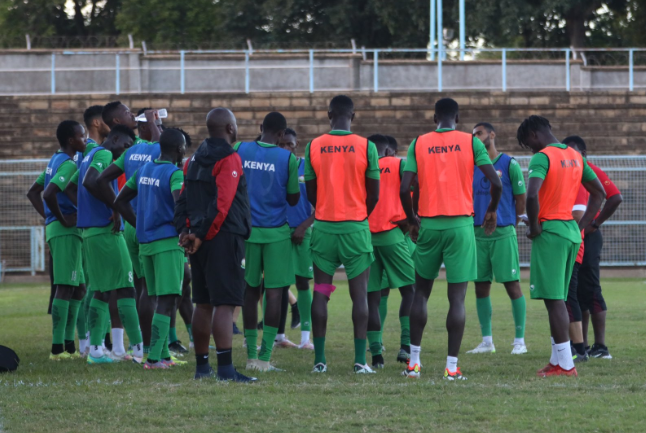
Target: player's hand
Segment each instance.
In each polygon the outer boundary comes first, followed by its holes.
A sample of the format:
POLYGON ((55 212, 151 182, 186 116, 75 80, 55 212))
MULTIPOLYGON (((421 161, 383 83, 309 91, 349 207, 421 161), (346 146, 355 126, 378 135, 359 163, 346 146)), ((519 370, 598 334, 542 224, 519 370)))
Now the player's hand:
POLYGON ((158 118, 158 114, 157 110, 150 109, 152 110, 146 110, 144 113, 146 119, 148 124, 154 124, 155 122, 158 118))
POLYGON ((525 215, 521 215, 519 219, 527 226, 529 226, 529 220, 527 216, 525 215))
POLYGON ((195 254, 199 249, 202 243, 202 240, 194 235, 195 234, 192 234, 188 236, 191 237, 190 246, 187 252, 190 254, 195 254))
POLYGON ((585 226, 584 234, 587 235, 595 232, 598 230, 592 224, 596 223, 594 219, 591 224, 586 227, 585 226))
POLYGON ((294 230, 294 232, 291 237, 292 243, 295 245, 301 245, 303 242, 305 234, 307 228, 303 228, 300 226, 294 230))
POLYGON ((488 236, 492 234, 495 230, 497 225, 497 212, 493 211, 495 212, 487 211, 489 212, 486 212, 482 226, 484 229, 486 235, 488 236))
POLYGON ((409 232, 408 232, 411 239, 414 243, 417 243, 417 240, 419 232, 420 227, 420 223, 417 218, 415 218, 411 220, 407 220, 409 227, 409 232))
POLYGON ((527 238, 532 239, 533 239, 539 236, 542 232, 542 226, 539 224, 535 225, 530 225, 527 230, 526 233, 527 238))
POLYGON ((77 215, 78 214, 74 213, 69 215, 64 216, 64 219, 60 221, 63 226, 67 228, 69 228, 76 227, 77 219, 77 215))
POLYGON ((178 245, 182 247, 184 247, 186 243, 189 233, 184 231, 179 234, 179 238, 178 245))
POLYGON ((113 211, 113 216, 109 219, 111 219, 113 223, 112 232, 114 234, 119 233, 121 230, 121 217, 119 213, 115 211, 113 211))

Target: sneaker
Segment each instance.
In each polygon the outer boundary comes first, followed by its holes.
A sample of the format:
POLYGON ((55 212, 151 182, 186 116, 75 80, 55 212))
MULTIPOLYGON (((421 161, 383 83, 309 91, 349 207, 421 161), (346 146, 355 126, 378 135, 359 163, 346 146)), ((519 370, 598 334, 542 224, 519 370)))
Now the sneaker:
POLYGON ((381 354, 372 357, 372 368, 377 369, 384 369, 385 363, 383 356, 381 354))
POLYGON ((403 349, 400 349, 400 350, 397 355, 397 359, 396 357, 397 362, 404 363, 408 364, 408 363, 410 359, 410 354, 403 349))
POLYGON ((70 353, 70 359, 78 359, 82 358, 82 355, 78 352, 80 351, 75 351, 74 353, 70 353))
POLYGON ((194 377, 195 380, 211 378, 215 376, 215 373, 211 366, 208 366, 208 370, 204 371, 198 371, 196 370, 194 377))
POLYGON ((171 360, 175 366, 184 366, 188 364, 188 361, 183 361, 176 358, 175 356, 171 355, 171 360))
POLYGON ((234 371, 234 375, 232 377, 228 377, 216 376, 217 381, 225 381, 241 383, 253 383, 258 381, 259 380, 255 377, 249 377, 244 375, 236 371, 234 371))
POLYGON ((182 345, 180 340, 178 340, 174 342, 169 344, 169 350, 176 353, 181 354, 185 354, 189 353, 188 349, 182 345))
POLYGON ((291 311, 292 318, 291 325, 291 329, 295 329, 299 328, 301 324, 300 321, 300 312, 299 312, 297 304, 293 305, 291 311))
POLYGON ((589 353, 588 353, 590 358, 612 359, 612 355, 610 354, 607 346, 595 343, 590 349, 589 353))
POLYGON ((279 348, 294 348, 298 347, 297 345, 286 338, 285 339, 279 342, 277 341, 274 342, 274 347, 279 348))
POLYGON ((310 350, 314 350, 314 348, 313 344, 309 341, 302 343, 298 346, 298 349, 310 350))
POLYGON ((585 362, 586 362, 590 359, 586 351, 582 354, 578 353, 576 349, 573 347, 571 348, 572 352, 572 357, 575 364, 585 362))
POLYGON ((242 333, 239 328, 238 328, 236 323, 234 321, 233 326, 233 335, 243 335, 243 331, 242 333))
POLYGON ((52 361, 56 361, 67 360, 72 359, 72 355, 66 352, 61 352, 60 354, 56 354, 56 355, 50 353, 49 360, 52 361))
POLYGON ((312 371, 312 373, 323 373, 327 372, 327 368, 326 364, 320 363, 319 363, 315 365, 312 371))
POLYGON ((247 359, 245 370, 256 370, 256 362, 259 360, 257 359, 247 359))
POLYGON ((461 372, 459 367, 457 367, 455 372, 451 373, 446 367, 444 374, 444 379, 446 380, 453 381, 462 380, 466 380, 467 378, 463 376, 461 372))
POLYGON ((166 364, 164 362, 160 361, 153 363, 146 361, 143 365, 144 370, 163 369, 169 369, 170 367, 166 364))
POLYGON ((103 356, 99 358, 95 358, 90 355, 88 355, 87 362, 89 364, 105 364, 114 363, 113 359, 110 357, 104 354, 103 356))
POLYGON ((377 373, 373 370, 367 365, 362 365, 357 363, 355 364, 354 365, 354 373, 357 374, 374 374, 377 373))
POLYGON ((286 370, 278 368, 270 364, 270 362, 268 361, 255 360, 254 367, 254 369, 260 372, 283 372, 286 370))
POLYGON ((495 347, 493 343, 489 343, 481 342, 475 349, 465 352, 468 354, 493 353, 495 353, 495 347))
POLYGON ((126 353, 122 354, 118 354, 114 352, 109 352, 105 355, 107 356, 113 360, 113 362, 117 362, 128 361, 132 360, 132 357, 126 353))
POLYGON ((410 378, 419 379, 421 375, 421 366, 418 364, 413 364, 415 365, 410 365, 402 372, 402 376, 410 378))
POLYGON ((159 361, 159 362, 163 363, 169 367, 173 367, 178 365, 172 359, 168 360, 163 359, 159 361))
POLYGON ((546 366, 541 369, 540 368, 537 372, 537 376, 541 377, 545 377, 543 375, 546 373, 550 372, 550 371, 555 369, 558 368, 558 365, 554 365, 550 363, 549 362, 546 366))
MULTIPOLYGON (((527 353, 527 349, 525 344, 513 344, 513 348, 511 352, 512 355, 518 355, 527 353)), ((495 353, 495 348, 494 351, 495 353)))
POLYGON ((194 342, 191 341, 189 344, 189 349, 194 349, 194 342))
POLYGON ((557 366, 539 375, 539 377, 565 376, 571 376, 578 377, 578 375, 577 371, 575 367, 569 370, 564 370, 561 366, 557 366))

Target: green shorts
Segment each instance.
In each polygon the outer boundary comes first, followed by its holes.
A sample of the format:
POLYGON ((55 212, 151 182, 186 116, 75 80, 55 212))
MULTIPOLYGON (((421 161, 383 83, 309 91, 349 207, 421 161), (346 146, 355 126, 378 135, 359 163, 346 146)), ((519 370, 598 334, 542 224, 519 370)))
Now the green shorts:
POLYGON ((146 282, 148 295, 153 296, 175 295, 180 296, 182 293, 185 261, 184 252, 180 250, 170 250, 151 255, 144 255, 140 256, 141 265, 146 282))
POLYGON ((436 279, 442 264, 445 263, 447 283, 461 283, 475 280, 477 276, 476 249, 475 235, 472 225, 441 230, 437 230, 421 228, 418 235, 417 246, 414 256, 415 267, 417 274, 426 279, 436 279))
POLYGON ((140 251, 140 245, 138 240, 136 236, 136 228, 127 223, 124 223, 124 236, 127 248, 132 264, 133 271, 135 275, 139 278, 143 277, 143 272, 141 266, 141 261, 139 253, 140 251))
POLYGON ((516 281, 520 281, 519 255, 517 237, 515 236, 510 236, 496 240, 482 240, 476 239, 477 255, 477 277, 474 282, 490 282, 495 281, 499 283, 504 283, 516 281))
POLYGON ((67 235, 63 236, 57 236, 49 239, 48 243, 53 259, 53 268, 54 284, 59 285, 65 285, 78 287, 80 284, 84 284, 84 280, 82 262, 82 248, 83 242, 81 237, 74 235, 67 235))
POLYGON ((333 275, 338 267, 343 263, 348 279, 355 278, 368 269, 374 260, 373 249, 371 241, 371 234, 368 228, 345 234, 331 234, 317 230, 315 225, 312 231, 311 249, 313 262, 320 270, 329 275, 333 275))
MULTIPOLYGON (((311 253, 311 228, 308 228, 305 233, 303 241, 300 245, 292 244, 292 258, 295 275, 301 277, 309 279, 313 279, 313 263, 311 253)), ((290 230, 293 234, 294 229, 290 230)))
POLYGON ((399 288, 405 286, 411 285, 415 283, 415 269, 406 240, 399 243, 386 246, 373 246, 375 261, 371 264, 368 288, 368 292, 373 292, 388 288, 399 288))
POLYGON ((532 240, 530 263, 530 291, 531 299, 566 300, 568 292, 569 284, 580 243, 574 243, 567 239, 552 233, 543 231, 540 235, 532 240))
POLYGON ((291 259, 292 255, 292 243, 291 239, 285 239, 277 242, 267 243, 257 243, 245 242, 246 247, 245 258, 245 281, 252 287, 257 287, 261 285, 264 276, 264 285, 265 289, 286 287, 295 283, 295 278, 294 265, 291 259))
POLYGON ((134 280, 131 261, 129 256, 124 238, 122 233, 115 234, 109 233, 105 233, 83 238, 83 243, 86 253, 88 275, 94 291, 106 292, 122 288, 130 288, 134 287, 134 280))
POLYGON ((409 233, 406 233, 404 237, 410 253, 412 258, 417 247, 417 246, 412 240, 410 237, 409 233))

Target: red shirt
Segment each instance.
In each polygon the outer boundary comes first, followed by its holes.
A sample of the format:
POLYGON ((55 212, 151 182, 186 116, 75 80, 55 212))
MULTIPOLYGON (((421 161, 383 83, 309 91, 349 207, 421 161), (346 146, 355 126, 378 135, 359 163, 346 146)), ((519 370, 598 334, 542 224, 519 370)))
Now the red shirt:
MULTIPOLYGON (((579 189, 573 209, 573 211, 584 211, 586 210, 589 197, 588 191, 581 185, 579 189)), ((583 240, 577 255, 576 262, 580 264, 582 263, 584 252, 584 245, 583 240)), ((581 231, 582 241, 584 237, 584 231, 581 231)))
MULTIPOLYGON (((620 192, 616 186, 603 170, 602 170, 588 161, 588 165, 590 166, 597 176, 603 187, 606 193, 606 200, 616 195, 620 194, 620 192)), ((595 219, 600 215, 600 211, 595 215, 595 219)))

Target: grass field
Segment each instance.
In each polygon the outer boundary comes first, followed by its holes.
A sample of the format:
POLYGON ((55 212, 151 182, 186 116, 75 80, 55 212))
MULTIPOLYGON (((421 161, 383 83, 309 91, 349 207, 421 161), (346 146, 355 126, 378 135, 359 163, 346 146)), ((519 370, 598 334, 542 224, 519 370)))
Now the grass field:
MULTIPOLYGON (((393 432, 397 431, 472 432, 567 431, 604 432, 646 431, 646 389, 644 319, 646 286, 643 280, 605 280, 604 289, 610 309, 607 340, 614 360, 593 360, 579 367, 579 378, 536 379, 534 372, 548 362, 550 351, 547 318, 542 302, 528 300, 527 339, 528 355, 510 356, 513 328, 510 302, 500 285, 492 296, 494 309, 493 330, 498 353, 491 355, 466 355, 480 340, 473 290, 468 293, 467 326, 459 364, 469 381, 458 383, 442 381, 446 352, 445 315, 448 307, 445 282, 438 282, 429 304, 429 321, 422 346, 423 378, 417 381, 400 377, 401 365, 394 362, 399 340, 398 293, 392 292, 386 328, 386 368, 375 375, 357 376, 352 373, 353 351, 349 297, 343 282, 331 300, 327 347, 328 374, 312 376, 313 353, 284 349, 274 351, 274 362, 287 373, 259 373, 260 383, 244 385, 192 380, 194 359, 188 354, 189 366, 168 371, 144 371, 132 363, 89 367, 82 361, 54 363, 47 360, 51 340, 50 317, 45 314, 49 288, 41 286, 0 286, 0 343, 16 349, 22 361, 17 373, 0 376, 0 432, 199 432, 340 431, 393 432)), ((234 339, 234 362, 240 369, 246 360, 240 335, 234 339)), ((289 330, 290 339, 297 341, 300 332, 289 330)), ((188 341, 182 325, 180 339, 188 341)))

